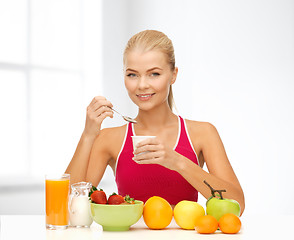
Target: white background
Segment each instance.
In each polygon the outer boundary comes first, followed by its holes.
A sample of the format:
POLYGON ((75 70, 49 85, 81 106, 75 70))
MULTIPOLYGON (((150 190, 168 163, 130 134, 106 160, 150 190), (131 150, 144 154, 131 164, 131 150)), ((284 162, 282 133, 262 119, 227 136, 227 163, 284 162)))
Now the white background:
MULTIPOLYGON (((258 213, 294 214, 292 200, 294 196, 293 158, 294 134, 293 128, 294 78, 294 2, 290 0, 204 1, 182 0, 124 0, 126 1, 67 1, 57 20, 55 11, 62 8, 61 3, 66 1, 41 1, 45 7, 39 6, 35 12, 46 15, 49 8, 55 14, 48 15, 47 22, 57 21, 54 29, 58 27, 58 22, 67 14, 66 7, 73 4, 84 4, 80 23, 72 21, 65 24, 66 29, 75 24, 83 24, 78 33, 53 31, 46 37, 53 38, 58 43, 64 38, 57 37, 61 34, 72 38, 74 34, 81 40, 75 44, 83 47, 69 46, 80 51, 78 56, 71 56, 69 64, 61 67, 74 70, 56 76, 37 69, 30 74, 32 90, 24 98, 30 101, 30 117, 25 119, 23 138, 29 136, 30 144, 22 149, 22 159, 16 153, 23 141, 10 135, 7 129, 22 129, 15 119, 20 112, 8 120, 0 119, 0 128, 11 138, 8 142, 6 137, 1 143, 1 167, 10 165, 11 172, 1 171, 0 194, 0 213, 43 213, 43 175, 48 171, 63 172, 72 156, 83 128, 86 106, 95 95, 102 94, 106 97, 123 113, 132 116, 136 115, 136 107, 129 100, 123 85, 122 64, 122 55, 126 42, 133 34, 146 29, 156 29, 164 32, 172 39, 175 48, 176 64, 179 68, 179 75, 174 87, 175 100, 178 114, 188 119, 210 122, 216 126, 223 141, 229 158, 244 190, 246 202, 245 214, 258 213), (28 208, 15 210, 13 190, 15 184, 24 184, 23 198, 28 208), (40 101, 44 95, 51 101, 40 101), (9 194, 3 190, 10 188, 9 194), (55 6, 48 8, 54 2, 55 6), (15 153, 14 159, 10 154, 15 153)), ((27 82, 17 82, 22 73, 0 75, 0 86, 8 87, 14 91, 15 81, 25 89, 27 82)), ((115 190, 113 175, 108 169, 100 186, 110 192, 115 190)), ((0 89, 1 94, 7 97, 1 101, 1 108, 5 109, 15 96, 21 97, 25 92, 20 91, 5 95, 0 89)), ((58 50, 61 63, 67 62, 71 51, 63 51, 65 42, 58 50)), ((38 65, 52 66, 52 62, 33 52, 38 65)), ((114 126, 124 124, 119 117, 105 121, 104 127, 114 126)), ((14 42, 0 39, 0 51, 14 42)), ((5 68, 5 62, 11 61, 9 53, 5 59, 0 58, 0 67, 5 68)), ((39 51, 46 50, 46 46, 38 46, 39 51)), ((33 41, 31 46, 34 50, 37 44, 33 41)), ((199 202, 204 205, 205 201, 202 197, 199 202)), ((18 100, 25 107, 28 103, 18 100)), ((7 24, 0 22, 2 28, 7 24)))

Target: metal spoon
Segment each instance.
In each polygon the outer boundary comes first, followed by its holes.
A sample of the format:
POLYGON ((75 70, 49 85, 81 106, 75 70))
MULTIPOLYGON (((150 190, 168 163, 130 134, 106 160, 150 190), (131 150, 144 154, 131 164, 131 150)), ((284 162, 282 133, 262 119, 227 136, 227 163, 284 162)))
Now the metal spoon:
POLYGON ((121 116, 122 116, 122 117, 125 121, 133 123, 137 123, 138 122, 134 119, 130 117, 122 115, 122 114, 117 111, 113 108, 108 107, 111 109, 115 112, 121 116))

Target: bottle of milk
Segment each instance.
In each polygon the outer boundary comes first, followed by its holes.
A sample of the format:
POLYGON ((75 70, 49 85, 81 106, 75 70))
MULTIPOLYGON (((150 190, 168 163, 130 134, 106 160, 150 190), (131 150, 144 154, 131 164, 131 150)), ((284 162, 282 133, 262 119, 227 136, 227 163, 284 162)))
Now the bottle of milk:
POLYGON ((91 217, 90 210, 90 206, 88 194, 92 186, 92 184, 88 182, 80 182, 71 185, 71 193, 69 203, 69 205, 70 225, 74 227, 88 227, 92 224, 93 220, 91 217))

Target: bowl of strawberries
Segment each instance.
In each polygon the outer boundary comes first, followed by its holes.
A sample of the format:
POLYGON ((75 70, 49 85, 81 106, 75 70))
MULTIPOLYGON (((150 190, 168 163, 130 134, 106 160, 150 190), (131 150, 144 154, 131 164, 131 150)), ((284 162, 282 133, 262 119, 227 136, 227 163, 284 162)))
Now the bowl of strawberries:
POLYGON ((115 193, 111 194, 108 198, 103 190, 93 187, 89 194, 90 200, 91 216, 95 222, 102 226, 104 231, 125 231, 129 230, 130 226, 136 223, 141 217, 143 213, 143 208, 144 202, 137 200, 135 200, 128 195, 124 196, 119 195, 115 193))

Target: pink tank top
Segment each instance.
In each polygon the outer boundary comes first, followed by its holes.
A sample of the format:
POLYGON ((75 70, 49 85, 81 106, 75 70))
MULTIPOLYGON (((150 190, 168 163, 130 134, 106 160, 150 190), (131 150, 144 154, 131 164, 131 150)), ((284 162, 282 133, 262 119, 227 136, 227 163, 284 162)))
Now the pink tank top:
MULTIPOLYGON (((118 189, 118 193, 123 196, 128 195, 137 200, 145 201, 152 196, 160 196, 167 200, 170 204, 174 205, 183 200, 198 201, 198 191, 177 172, 166 168, 157 164, 138 164, 132 160, 133 154, 133 148, 131 136, 134 135, 133 127, 132 123, 128 123, 125 138, 121 150, 118 156, 116 164, 115 179, 118 189)), ((174 148, 175 151, 186 157, 199 166, 196 152, 195 152, 186 128, 185 122, 179 115, 179 130, 177 142, 174 148)))

